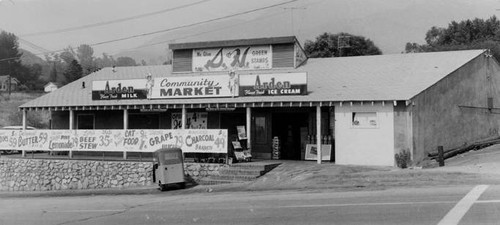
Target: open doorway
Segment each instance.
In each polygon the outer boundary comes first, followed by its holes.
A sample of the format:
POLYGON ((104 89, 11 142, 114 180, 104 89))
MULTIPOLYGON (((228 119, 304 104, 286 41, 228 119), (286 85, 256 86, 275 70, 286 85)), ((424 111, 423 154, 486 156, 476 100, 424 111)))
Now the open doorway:
POLYGON ((286 113, 273 113, 272 130, 272 135, 273 137, 277 136, 279 138, 281 146, 281 159, 290 160, 301 160, 301 149, 303 144, 302 141, 304 138, 302 133, 304 129, 307 130, 308 122, 308 113, 294 113, 288 112, 286 113))

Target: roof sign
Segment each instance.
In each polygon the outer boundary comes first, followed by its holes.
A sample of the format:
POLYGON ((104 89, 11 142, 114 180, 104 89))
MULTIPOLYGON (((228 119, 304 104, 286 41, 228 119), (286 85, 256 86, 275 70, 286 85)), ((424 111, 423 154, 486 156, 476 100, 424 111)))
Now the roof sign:
POLYGON ((93 81, 92 86, 92 100, 111 100, 134 99, 146 99, 148 92, 146 88, 147 79, 134 79, 132 80, 113 80, 93 81))
POLYGON ((288 95, 307 95, 307 73, 281 73, 279 74, 270 74, 248 75, 240 76, 239 96, 265 96, 288 95))
POLYGON ((228 97, 236 95, 237 92, 233 94, 229 86, 230 82, 230 77, 226 75, 217 75, 213 76, 204 76, 182 77, 173 77, 155 78, 151 96, 152 99, 184 98, 196 98, 219 97, 228 97))
POLYGON ((247 70, 272 69, 272 53, 270 45, 263 45, 261 46, 253 46, 235 47, 217 48, 193 49, 192 68, 192 72, 226 71, 232 69, 237 70, 247 70))

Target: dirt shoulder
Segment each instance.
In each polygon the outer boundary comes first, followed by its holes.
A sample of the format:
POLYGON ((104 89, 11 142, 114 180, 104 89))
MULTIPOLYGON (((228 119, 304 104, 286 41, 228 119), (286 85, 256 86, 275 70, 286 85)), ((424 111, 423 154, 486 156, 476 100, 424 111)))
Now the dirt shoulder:
POLYGON ((327 189, 352 190, 375 190, 399 187, 413 187, 436 186, 491 184, 500 184, 500 149, 500 145, 495 145, 483 149, 462 154, 446 160, 445 167, 403 169, 387 167, 349 166, 327 163, 319 165, 315 162, 293 161, 284 162, 279 166, 254 182, 240 185, 232 185, 213 187, 221 191, 252 191, 275 190, 302 190, 327 189))
POLYGON ((448 171, 437 169, 400 169, 388 167, 371 167, 349 166, 337 165, 328 163, 319 165, 313 162, 288 162, 282 164, 254 182, 250 183, 235 185, 221 185, 213 188, 220 191, 253 191, 276 190, 332 189, 347 190, 377 190, 395 187, 411 187, 455 185, 496 184, 500 184, 500 178, 491 174, 471 173, 453 170, 448 171))
POLYGON ((495 145, 482 149, 465 153, 446 160, 445 161, 445 167, 441 167, 430 169, 434 171, 445 172, 455 172, 470 173, 486 175, 500 175, 500 145, 495 145))

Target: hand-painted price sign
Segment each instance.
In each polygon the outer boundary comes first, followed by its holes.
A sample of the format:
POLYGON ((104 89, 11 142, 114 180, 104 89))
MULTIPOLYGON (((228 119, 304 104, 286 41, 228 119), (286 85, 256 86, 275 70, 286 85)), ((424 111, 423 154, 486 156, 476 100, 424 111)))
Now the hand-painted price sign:
POLYGON ((215 129, 187 129, 185 130, 72 130, 34 130, 24 131, 0 130, 0 150, 26 150, 59 151, 110 151, 151 152, 161 148, 181 148, 183 152, 202 153, 227 153, 227 130, 215 129))

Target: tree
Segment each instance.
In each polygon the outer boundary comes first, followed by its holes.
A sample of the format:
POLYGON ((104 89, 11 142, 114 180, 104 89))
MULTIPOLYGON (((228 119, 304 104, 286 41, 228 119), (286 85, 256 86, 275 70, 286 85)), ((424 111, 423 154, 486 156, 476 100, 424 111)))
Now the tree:
POLYGON ((136 61, 133 58, 126 56, 122 57, 118 57, 116 61, 116 66, 122 67, 125 66, 137 66, 137 65, 136 61))
POLYGON ((72 61, 76 59, 75 55, 76 55, 72 47, 70 45, 69 47, 64 49, 64 51, 60 53, 59 58, 63 60, 66 64, 70 64, 72 61))
POLYGON ((42 71, 42 65, 36 63, 32 65, 23 65, 21 62, 22 51, 19 47, 18 39, 13 33, 9 33, 3 30, 0 34, 0 75, 10 75, 16 78, 21 82, 22 86, 32 90, 40 88, 40 78, 42 71))
POLYGON ((18 39, 13 33, 9 33, 3 30, 0 34, 0 75, 11 75, 17 78, 21 70, 23 70, 20 58, 22 54, 19 50, 19 46, 18 39))
POLYGON ((405 53, 442 51, 460 50, 477 49, 490 49, 494 57, 498 60, 500 59, 500 22, 495 15, 486 20, 477 18, 471 20, 469 19, 458 22, 454 21, 450 22, 446 28, 442 28, 434 26, 432 27, 426 32, 425 37, 426 44, 420 45, 416 43, 412 43, 408 42, 405 47, 405 53))
POLYGON ((42 90, 44 85, 41 81, 40 83, 40 79, 42 72, 42 65, 36 63, 32 65, 25 66, 25 70, 23 72, 24 76, 20 76, 24 78, 23 84, 30 90, 42 90))
POLYGON ((53 82, 57 82, 58 75, 57 73, 57 69, 55 63, 56 62, 54 62, 50 72, 49 79, 48 81, 53 82))
POLYGON ((87 75, 95 71, 97 67, 95 65, 93 54, 94 52, 91 46, 86 44, 82 44, 77 48, 76 55, 81 66, 83 70, 83 75, 87 75))
POLYGON ((113 57, 108 55, 109 54, 103 53, 102 58, 99 58, 99 57, 95 59, 95 63, 98 69, 99 68, 111 67, 117 64, 113 57))
POLYGON ((353 35, 347 33, 343 33, 333 34, 325 32, 317 37, 315 41, 307 40, 304 45, 304 49, 309 58, 317 58, 347 56, 377 55, 382 54, 381 50, 369 39, 366 39, 365 37, 353 35), (339 47, 339 42, 344 46, 340 51, 339 47))
POLYGON ((66 77, 66 83, 70 83, 81 78, 83 75, 83 70, 81 65, 75 60, 73 60, 68 66, 64 73, 63 72, 65 79, 66 77))

